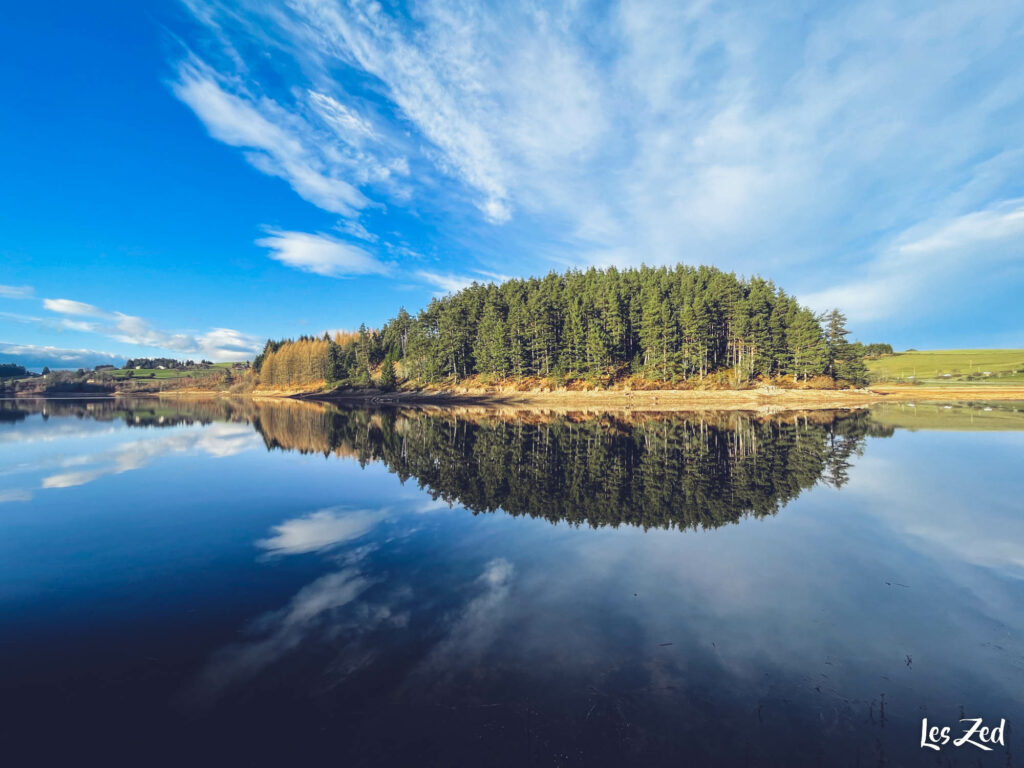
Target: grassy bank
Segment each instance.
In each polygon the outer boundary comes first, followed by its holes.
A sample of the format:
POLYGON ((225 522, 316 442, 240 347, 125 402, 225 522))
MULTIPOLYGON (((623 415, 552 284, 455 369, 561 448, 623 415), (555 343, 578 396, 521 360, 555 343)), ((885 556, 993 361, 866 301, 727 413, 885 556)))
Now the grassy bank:
POLYGON ((873 382, 897 382, 916 383, 931 386, 983 386, 1024 384, 1024 349, 965 349, 958 350, 909 351, 867 360, 869 372, 873 382))

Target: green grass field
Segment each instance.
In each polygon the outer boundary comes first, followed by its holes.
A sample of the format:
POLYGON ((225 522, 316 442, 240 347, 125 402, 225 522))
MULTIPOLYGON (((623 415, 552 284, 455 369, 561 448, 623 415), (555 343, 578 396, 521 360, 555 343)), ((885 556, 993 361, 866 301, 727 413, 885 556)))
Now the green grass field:
POLYGON ((209 375, 231 367, 233 363, 214 363, 212 368, 187 370, 173 369, 117 369, 105 371, 119 380, 130 377, 142 379, 177 379, 209 375))
POLYGON ((976 385, 1024 384, 1024 350, 975 349, 971 350, 945 350, 902 352, 866 361, 873 381, 920 383, 931 385, 976 385))

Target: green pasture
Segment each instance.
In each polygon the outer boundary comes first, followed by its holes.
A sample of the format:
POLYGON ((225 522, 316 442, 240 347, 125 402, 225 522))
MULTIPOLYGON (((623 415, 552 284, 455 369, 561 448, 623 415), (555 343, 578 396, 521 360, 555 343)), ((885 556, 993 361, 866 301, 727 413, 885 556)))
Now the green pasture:
POLYGON ((216 373, 223 370, 231 368, 232 363, 214 363, 212 367, 185 370, 181 369, 119 369, 109 370, 102 372, 119 379, 133 378, 148 379, 174 379, 199 377, 216 373))
POLYGON ((909 351, 866 360, 872 380, 878 382, 893 382, 924 383, 930 385, 975 385, 1024 384, 1024 349, 967 349, 957 350, 909 351))

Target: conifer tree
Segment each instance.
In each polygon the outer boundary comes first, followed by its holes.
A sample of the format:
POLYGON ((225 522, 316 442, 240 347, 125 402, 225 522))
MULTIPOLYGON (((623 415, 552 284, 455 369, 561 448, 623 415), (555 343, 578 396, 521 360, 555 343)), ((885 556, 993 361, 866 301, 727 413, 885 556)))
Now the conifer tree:
POLYGON ((867 368, 856 348, 849 344, 846 338, 849 332, 846 326, 847 320, 846 316, 838 309, 834 309, 825 316, 825 334, 827 349, 828 373, 835 379, 861 385, 867 382, 867 368))
POLYGON ((397 383, 397 376, 395 370, 395 364, 393 358, 389 356, 385 358, 382 366, 379 384, 380 388, 386 391, 393 390, 397 383))

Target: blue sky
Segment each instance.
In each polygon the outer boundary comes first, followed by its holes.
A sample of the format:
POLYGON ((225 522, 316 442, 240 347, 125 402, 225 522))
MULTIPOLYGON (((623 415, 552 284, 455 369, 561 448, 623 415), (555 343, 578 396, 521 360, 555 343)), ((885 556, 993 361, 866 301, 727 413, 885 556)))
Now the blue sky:
POLYGON ((14 4, 0 26, 0 152, 5 182, 0 188, 0 354, 35 360, 101 363, 104 355, 245 358, 265 339, 382 323, 402 304, 414 312, 436 295, 470 282, 592 265, 688 262, 768 277, 818 310, 837 305, 847 311, 855 337, 902 347, 1024 346, 1024 7, 1018 2, 679 3, 631 2, 504 3, 186 2, 14 4))

